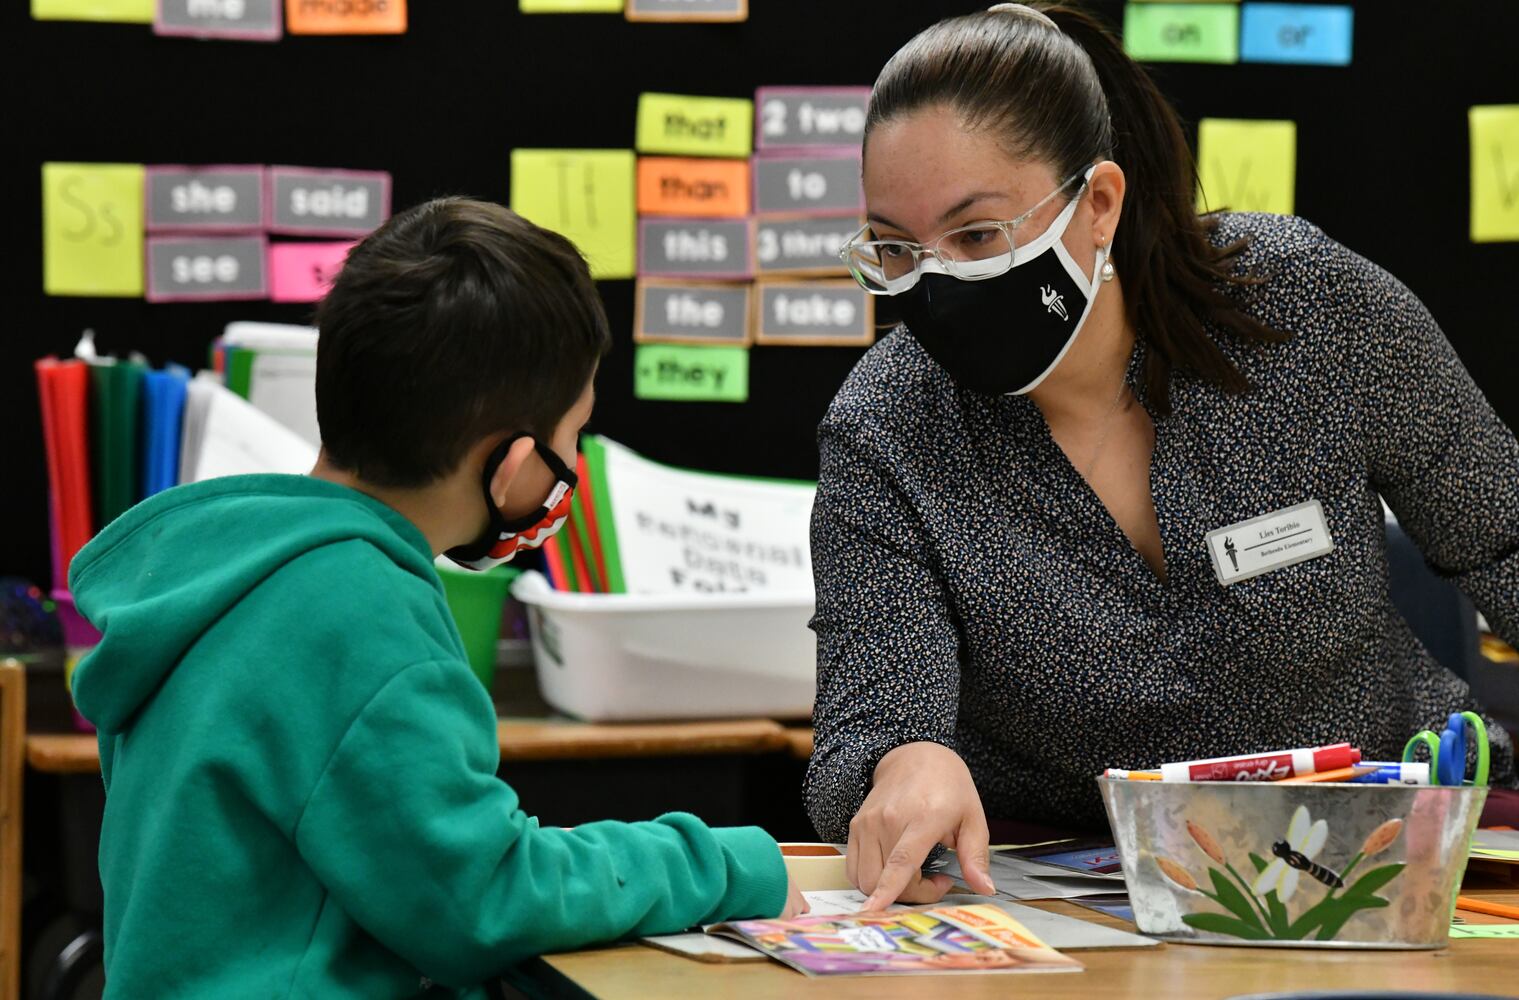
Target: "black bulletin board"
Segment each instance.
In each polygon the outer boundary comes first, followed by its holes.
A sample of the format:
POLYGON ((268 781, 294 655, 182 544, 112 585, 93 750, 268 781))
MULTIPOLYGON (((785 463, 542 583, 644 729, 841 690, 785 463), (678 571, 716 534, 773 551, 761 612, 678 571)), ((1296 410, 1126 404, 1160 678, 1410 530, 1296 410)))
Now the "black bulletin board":
MULTIPOLYGON (((979 7, 961 0, 751 0, 749 21, 730 25, 632 24, 610 15, 519 15, 514 0, 412 0, 410 33, 386 38, 288 38, 274 45, 160 38, 143 26, 32 22, 22 0, 0 10, 0 96, 4 109, 3 179, 12 237, 0 272, 5 310, 0 325, 0 572, 47 578, 45 479, 31 360, 51 352, 68 353, 82 328, 93 327, 103 350, 140 350, 152 360, 202 365, 208 343, 230 319, 305 322, 310 307, 266 303, 148 304, 140 300, 47 298, 41 294, 39 166, 44 161, 284 164, 391 171, 397 209, 445 192, 507 201, 509 150, 519 147, 632 147, 636 96, 643 91, 750 97, 760 85, 869 85, 887 56, 934 19, 979 7)), ((1293 119, 1298 122, 1297 211, 1402 278, 1424 299, 1510 427, 1519 425, 1514 377, 1519 371, 1519 245, 1468 242, 1468 106, 1519 102, 1513 68, 1519 4, 1486 0, 1360 0, 1355 5, 1355 54, 1350 68, 1171 65, 1153 68, 1190 127, 1202 116, 1293 119)), ((602 284, 618 345, 601 372, 595 428, 659 460, 719 470, 809 478, 816 476, 815 425, 860 349, 764 347, 753 351, 750 401, 747 405, 652 403, 632 399, 632 281, 602 284)), ((1122 4, 1100 0, 1091 5, 1117 22, 1122 4)))

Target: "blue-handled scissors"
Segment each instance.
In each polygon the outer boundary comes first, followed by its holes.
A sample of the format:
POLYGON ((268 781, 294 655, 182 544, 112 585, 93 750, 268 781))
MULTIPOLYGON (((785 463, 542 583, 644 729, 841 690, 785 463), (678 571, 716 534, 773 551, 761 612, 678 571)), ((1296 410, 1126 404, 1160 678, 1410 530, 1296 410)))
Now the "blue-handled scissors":
POLYGON ((1466 711, 1451 714, 1443 732, 1438 735, 1428 729, 1414 735, 1405 746, 1402 757, 1403 762, 1412 762, 1421 743, 1429 750, 1431 784, 1438 785, 1459 786, 1465 784, 1467 752, 1467 727, 1471 727, 1475 741, 1477 759, 1473 785, 1486 786, 1489 778, 1490 748, 1485 724, 1477 713, 1466 711))

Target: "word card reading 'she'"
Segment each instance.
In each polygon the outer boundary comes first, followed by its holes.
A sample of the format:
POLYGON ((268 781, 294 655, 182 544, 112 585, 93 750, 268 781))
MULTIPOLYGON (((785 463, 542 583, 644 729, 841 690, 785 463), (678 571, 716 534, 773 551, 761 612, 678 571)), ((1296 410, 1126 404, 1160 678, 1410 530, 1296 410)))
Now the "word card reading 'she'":
POLYGON ((639 223, 639 275, 649 277, 703 278, 713 279, 746 279, 752 276, 750 219, 686 219, 644 218, 639 223))
POLYGON ((862 144, 870 87, 764 87, 757 90, 755 150, 769 152, 781 151, 798 152, 821 149, 836 149, 857 152, 862 144))
POLYGON ((837 216, 769 216, 759 218, 755 224, 755 270, 757 275, 841 275, 849 273, 838 255, 843 246, 865 223, 859 215, 851 213, 837 216))
POLYGON ((638 281, 635 294, 635 341, 673 342, 738 346, 748 346, 750 338, 751 285, 668 281, 648 279, 638 281))
POLYGON ((642 215, 693 217, 746 217, 750 208, 750 164, 748 160, 690 159, 655 157, 639 157, 637 164, 637 211, 642 215))
POLYGON ((641 343, 635 346, 634 369, 634 397, 641 400, 692 402, 721 402, 744 403, 748 398, 749 350, 745 347, 693 346, 677 344, 641 343))
POLYGON ((143 295, 143 210, 144 168, 141 164, 74 163, 43 163, 42 168, 43 260, 43 291, 49 295, 111 296, 136 297, 143 295))
POLYGON ((1519 104, 1475 106, 1469 109, 1471 206, 1471 239, 1476 242, 1519 241, 1519 104))
POLYGON ((857 153, 831 156, 781 157, 762 156, 754 158, 754 211, 758 214, 836 215, 846 212, 861 214, 864 210, 864 199, 860 176, 861 162, 857 153))
POLYGON ((1294 207, 1296 142, 1296 127, 1293 121, 1263 120, 1238 120, 1203 118, 1198 125, 1198 168, 1199 186, 1198 207, 1200 212, 1223 209, 1291 214, 1294 207))
POLYGON ((1252 62, 1346 66, 1351 63, 1354 9, 1347 5, 1296 4, 1254 2, 1243 6, 1241 25, 1241 61, 1252 62))
POLYGON ((256 232, 263 228, 267 214, 265 203, 266 179, 264 168, 259 165, 232 166, 148 166, 146 173, 146 228, 153 232, 195 231, 256 232))
POLYGON ((748 20, 748 0, 627 0, 625 14, 628 21, 738 22, 748 20))
POLYGON ((1235 3, 1131 3, 1124 6, 1123 46, 1135 60, 1231 64, 1239 61, 1239 5, 1235 3))
POLYGON ((286 0, 286 29, 291 34, 324 35, 363 34, 399 34, 407 31, 407 15, 406 0, 286 0))
POLYGON ((277 41, 282 35, 281 0, 159 0, 153 29, 157 35, 260 41, 277 41))
POLYGON ((376 171, 348 171, 276 166, 269 168, 269 199, 267 229, 274 233, 301 235, 364 236, 389 217, 391 178, 388 173, 376 171))
POLYGON ((288 242, 272 244, 269 248, 269 262, 270 300, 277 302, 315 302, 324 297, 344 263, 348 252, 355 244, 351 242, 288 242))
POLYGON ((780 282, 764 281, 757 284, 759 301, 755 316, 755 343, 771 345, 820 346, 857 346, 873 344, 875 338, 873 298, 853 280, 831 281, 780 282))
POLYGON ((642 93, 638 101, 635 148, 640 152, 701 156, 748 157, 752 150, 753 103, 749 99, 642 93))
POLYGON ((147 299, 152 302, 202 301, 258 299, 267 297, 266 257, 268 244, 262 235, 252 236, 200 237, 156 236, 147 239, 147 299))

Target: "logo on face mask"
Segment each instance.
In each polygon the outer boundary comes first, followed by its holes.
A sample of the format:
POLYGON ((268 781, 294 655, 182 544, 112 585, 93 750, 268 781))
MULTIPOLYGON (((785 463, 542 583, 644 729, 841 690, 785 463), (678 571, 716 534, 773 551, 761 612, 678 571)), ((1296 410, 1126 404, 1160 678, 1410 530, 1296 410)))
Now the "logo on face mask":
POLYGON ((1041 288, 1041 300, 1047 311, 1056 314, 1060 319, 1068 321, 1069 315, 1064 303, 1062 295, 1054 291, 1050 285, 1046 284, 1041 288))

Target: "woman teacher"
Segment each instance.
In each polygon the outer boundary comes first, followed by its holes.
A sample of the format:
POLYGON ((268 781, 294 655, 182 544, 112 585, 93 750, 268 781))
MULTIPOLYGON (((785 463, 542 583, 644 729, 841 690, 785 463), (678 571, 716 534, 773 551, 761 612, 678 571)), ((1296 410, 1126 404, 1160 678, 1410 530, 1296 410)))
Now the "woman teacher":
MULTIPOLYGON (((1094 776, 1103 769, 1350 740, 1370 757, 1394 759, 1413 732, 1472 706, 1469 688, 1423 650, 1388 598, 1383 499, 1434 567, 1470 596, 1502 638, 1519 643, 1519 444, 1495 414, 1420 301, 1393 277, 1300 219, 1254 214, 1195 214, 1195 167, 1174 112, 1143 71, 1094 20, 1069 6, 1005 4, 929 27, 893 56, 874 85, 862 161, 869 223, 844 251, 857 280, 898 307, 905 324, 867 353, 840 390, 820 428, 821 478, 813 519, 819 656, 815 743, 805 801, 821 837, 848 841, 851 878, 878 903, 938 899, 950 880, 919 873, 935 844, 957 847, 971 888, 988 892, 986 816, 1073 827, 1103 822, 1094 776)), ((1491 724, 1495 783, 1514 782, 1510 738, 1491 724)))

